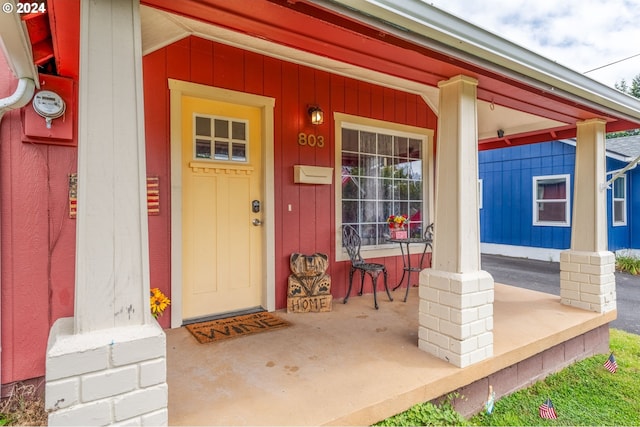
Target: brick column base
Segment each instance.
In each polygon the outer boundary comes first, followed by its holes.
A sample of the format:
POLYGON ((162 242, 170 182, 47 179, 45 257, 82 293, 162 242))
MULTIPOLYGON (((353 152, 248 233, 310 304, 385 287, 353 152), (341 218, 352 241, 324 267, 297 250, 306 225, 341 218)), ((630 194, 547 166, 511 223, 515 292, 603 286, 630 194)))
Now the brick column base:
POLYGON ((168 425, 168 390, 166 382, 166 336, 157 323, 147 325, 112 328, 81 334, 73 334, 73 317, 56 320, 51 330, 48 345, 46 365, 45 408, 49 412, 48 425, 102 425, 117 424, 144 425, 168 425))
POLYGON ((590 252, 567 250, 560 253, 561 287, 561 302, 566 305, 600 313, 616 310, 615 265, 615 255, 610 251, 590 252))
POLYGON ((465 367, 493 356, 493 316, 494 282, 492 276, 484 271, 460 274, 429 269, 421 271, 419 294, 420 298, 419 309, 419 348, 458 367, 465 367))

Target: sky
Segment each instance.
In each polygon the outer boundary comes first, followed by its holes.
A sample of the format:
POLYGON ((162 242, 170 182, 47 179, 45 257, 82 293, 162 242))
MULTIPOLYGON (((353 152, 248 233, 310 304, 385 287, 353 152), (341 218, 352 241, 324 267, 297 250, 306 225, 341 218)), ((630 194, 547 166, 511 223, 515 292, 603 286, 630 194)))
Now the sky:
POLYGON ((629 84, 634 77, 640 74, 640 0, 422 0, 427 3, 459 17, 518 45, 611 87, 624 79, 629 84), (630 57, 637 55, 633 58, 589 72, 594 69, 630 57))

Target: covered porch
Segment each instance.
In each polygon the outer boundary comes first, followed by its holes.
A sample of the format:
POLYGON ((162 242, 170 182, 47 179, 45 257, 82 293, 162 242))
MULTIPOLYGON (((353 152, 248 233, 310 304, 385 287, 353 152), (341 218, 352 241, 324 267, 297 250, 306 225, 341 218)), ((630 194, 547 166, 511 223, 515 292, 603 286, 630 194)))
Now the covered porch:
POLYGON ((337 299, 330 313, 287 313, 279 310, 278 315, 292 323, 290 327, 270 332, 207 344, 199 344, 185 328, 167 330, 167 346, 168 420, 170 425, 369 425, 406 409, 416 403, 432 400, 461 388, 466 400, 456 401, 456 408, 466 415, 481 410, 490 383, 499 397, 527 385, 583 357, 608 351, 608 323, 615 318, 617 312, 597 313, 560 304, 560 297, 496 283, 494 309, 494 356, 470 367, 458 368, 418 348, 418 288, 412 288, 405 304, 399 297, 405 289, 395 291, 393 303, 381 294, 379 311, 373 308, 372 295, 350 298, 346 305, 337 299))
MULTIPOLYGON (((604 176, 604 133, 635 128, 640 120, 640 103, 419 1, 286 1, 254 1, 249 9, 244 3, 215 0, 83 2, 77 11, 52 0, 77 32, 77 43, 57 57, 61 65, 70 64, 78 86, 78 186, 73 317, 60 317, 51 330, 46 362, 47 400, 51 425, 124 423, 150 425, 273 425, 368 424, 465 386, 466 414, 480 408, 490 380, 498 397, 591 353, 608 351, 608 323, 616 317, 612 255, 606 249, 603 197, 598 187, 604 176), (274 153, 295 153, 296 136, 307 131, 304 113, 308 102, 320 97, 328 111, 390 122, 399 121, 397 108, 383 108, 391 90, 423 99, 422 127, 434 131, 436 150, 429 150, 434 190, 425 195, 437 226, 432 267, 421 274, 420 291, 412 289, 407 303, 381 301, 380 310, 374 310, 370 294, 341 305, 338 291, 332 313, 283 315, 294 324, 291 328, 216 344, 200 345, 182 328, 166 331, 150 316, 148 294, 152 282, 172 291, 172 319, 181 324, 181 242, 172 241, 182 226, 170 171, 173 134, 171 100, 168 83, 176 77, 188 82, 275 99, 273 115, 264 115, 264 168, 265 212, 262 261, 265 309, 282 308, 288 256, 313 240, 341 266, 330 273, 337 278, 345 271, 339 238, 342 215, 326 206, 340 206, 340 191, 327 187, 310 197, 291 182, 292 165, 303 162, 325 167, 337 166, 337 120, 325 122, 330 145, 323 156, 304 152, 276 163, 274 153), (501 286, 481 270, 478 223, 477 150, 577 136, 579 150, 575 184, 573 228, 577 236, 562 260, 562 298, 501 286), (155 168, 162 178, 163 200, 171 200, 149 234, 145 175, 155 168), (295 88, 285 72, 272 79, 274 69, 290 71, 293 63, 333 74, 295 88), (356 96, 343 89, 345 101, 339 103, 330 83, 343 78, 353 79, 355 88, 375 83, 378 97, 356 96), (190 37, 226 45, 221 54, 211 56, 205 65, 183 59, 203 57, 199 42, 188 48, 173 42, 190 37), (308 217, 291 208, 317 198, 312 220, 326 213, 321 226, 310 236, 301 232, 308 217), (171 60, 151 68, 168 73, 145 75, 143 59, 173 44, 171 60), (247 73, 258 70, 258 78, 246 85, 238 66, 255 53, 262 55, 259 67, 247 61, 247 73), (296 212, 299 229, 289 235, 290 212, 296 212), (144 102, 147 93, 157 93, 161 102, 144 102), (232 72, 215 74, 226 64, 232 72)), ((35 73, 15 72, 16 78, 37 81, 35 73)), ((23 36, 19 19, 11 33, 23 36)), ((418 117, 407 115, 403 120, 418 125, 418 117)))

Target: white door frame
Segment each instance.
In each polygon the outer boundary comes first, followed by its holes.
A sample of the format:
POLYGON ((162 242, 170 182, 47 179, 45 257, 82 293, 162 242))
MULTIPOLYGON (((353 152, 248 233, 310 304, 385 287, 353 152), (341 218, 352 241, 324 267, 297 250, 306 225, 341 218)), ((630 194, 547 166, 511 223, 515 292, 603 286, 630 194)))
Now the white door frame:
POLYGON ((262 173, 264 201, 263 206, 264 218, 263 261, 263 278, 262 307, 269 311, 275 311, 275 255, 274 180, 274 113, 275 99, 272 98, 171 79, 169 79, 170 99, 171 195, 171 298, 172 302, 171 317, 171 328, 181 327, 183 322, 182 309, 182 237, 182 156, 181 152, 182 140, 182 96, 188 96, 255 107, 261 109, 262 129, 262 150, 263 156, 262 173))

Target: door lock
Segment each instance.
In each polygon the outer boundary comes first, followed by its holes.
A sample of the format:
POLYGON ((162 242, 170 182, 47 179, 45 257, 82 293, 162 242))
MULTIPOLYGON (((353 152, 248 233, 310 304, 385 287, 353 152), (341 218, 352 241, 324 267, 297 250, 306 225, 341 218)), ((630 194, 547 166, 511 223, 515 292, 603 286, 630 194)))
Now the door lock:
POLYGON ((252 203, 252 212, 255 213, 259 213, 261 208, 261 204, 259 200, 253 200, 252 203))

